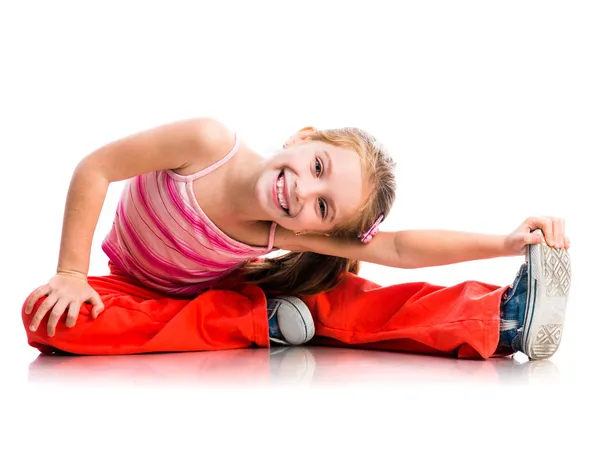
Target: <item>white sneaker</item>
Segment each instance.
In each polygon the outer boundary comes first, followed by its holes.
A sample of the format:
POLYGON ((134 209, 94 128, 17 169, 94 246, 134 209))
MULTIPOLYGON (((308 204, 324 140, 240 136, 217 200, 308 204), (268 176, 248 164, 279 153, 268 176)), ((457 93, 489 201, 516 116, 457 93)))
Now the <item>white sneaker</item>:
POLYGON ((267 309, 269 328, 269 336, 271 341, 283 345, 301 345, 311 340, 315 333, 315 328, 313 319, 307 306, 302 300, 296 297, 286 296, 278 296, 267 300, 267 309))
MULTIPOLYGON (((528 245, 526 258, 528 269, 528 287, 526 305, 524 316, 521 346, 522 351, 531 359, 546 359, 551 357, 557 350, 561 340, 565 317, 565 313, 571 281, 571 267, 569 254, 566 249, 556 249, 547 245, 543 238, 541 244, 528 245)), ((537 234, 543 233, 538 229, 537 234)))

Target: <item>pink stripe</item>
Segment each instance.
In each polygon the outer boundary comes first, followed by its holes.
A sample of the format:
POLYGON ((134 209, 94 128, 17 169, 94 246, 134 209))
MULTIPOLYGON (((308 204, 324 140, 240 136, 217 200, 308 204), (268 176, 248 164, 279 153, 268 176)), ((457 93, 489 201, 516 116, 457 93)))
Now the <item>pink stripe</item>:
MULTIPOLYGON (((160 232, 168 240, 175 246, 175 250, 188 259, 204 266, 214 267, 215 264, 220 265, 220 263, 208 260, 203 256, 191 249, 184 243, 178 240, 164 224, 158 216, 152 209, 142 187, 142 181, 140 177, 137 183, 136 189, 139 199, 146 214, 151 220, 153 224, 160 232)), ((157 195, 161 195, 158 192, 157 195)))
MULTIPOLYGON (((239 262, 239 254, 233 254, 233 258, 230 250, 226 247, 218 249, 208 229, 204 223, 200 223, 202 227, 195 228, 198 218, 194 211, 188 208, 182 198, 183 194, 189 194, 184 183, 183 187, 187 190, 183 193, 178 190, 178 184, 167 176, 160 180, 164 184, 159 186, 159 191, 161 203, 165 208, 163 216, 168 215, 166 222, 170 218, 174 224, 179 225, 181 220, 186 226, 180 226, 182 231, 189 235, 203 250, 203 254, 201 253, 182 238, 177 242, 183 246, 187 247, 186 251, 194 256, 198 255, 200 259, 204 258, 206 253, 210 254, 219 253, 219 255, 232 258, 229 262, 234 263, 239 262), (190 228, 190 221, 194 227, 190 228)), ((154 214, 158 214, 157 210, 154 214)))
POLYGON ((228 245, 224 240, 206 227, 206 223, 201 221, 192 213, 188 210, 177 194, 175 186, 175 182, 170 178, 167 182, 167 190, 169 195, 169 199, 174 205, 187 222, 191 224, 194 228, 196 230, 209 239, 213 247, 222 249, 223 252, 235 253, 236 251, 231 248, 227 247, 228 245))
POLYGON ((143 282, 150 280, 152 283, 152 287, 156 288, 164 286, 171 287, 173 286, 173 281, 171 280, 161 278, 153 275, 147 270, 142 271, 139 267, 139 263, 133 261, 131 256, 119 253, 116 245, 109 241, 107 242, 103 248, 109 258, 121 269, 143 282))
MULTIPOLYGON (((140 273, 139 263, 135 262, 129 254, 119 253, 119 248, 108 237, 103 245, 103 249, 111 260, 120 268, 138 279, 142 281, 149 279, 153 281, 157 284, 152 275, 148 274, 140 273)), ((167 279, 162 280, 158 278, 159 283, 161 281, 167 285, 173 285, 172 281, 166 280, 167 279)))
POLYGON ((124 262, 121 260, 121 256, 116 249, 116 246, 110 241, 108 237, 102 242, 102 249, 106 254, 109 259, 117 265, 120 269, 129 273, 133 274, 130 268, 126 266, 124 262))
POLYGON ((177 246, 181 249, 181 253, 195 263, 201 263, 208 267, 221 271, 225 267, 228 269, 236 265, 241 261, 238 255, 233 256, 226 250, 219 249, 214 246, 206 236, 200 234, 191 227, 185 217, 185 213, 181 211, 181 205, 177 205, 172 202, 170 193, 164 188, 161 192, 161 201, 160 206, 165 208, 164 212, 159 209, 154 210, 154 215, 161 213, 168 224, 170 221, 173 226, 170 228, 171 234, 180 221, 185 224, 181 227, 185 234, 190 235, 190 240, 174 237, 178 241, 177 246))
MULTIPOLYGON (((122 217, 121 226, 129 242, 129 256, 135 263, 134 269, 141 270, 140 261, 143 260, 147 263, 143 268, 145 276, 146 275, 154 280, 160 280, 168 284, 168 280, 162 279, 158 276, 152 276, 154 275, 153 271, 157 269, 160 271, 172 271, 176 273, 182 270, 181 268, 172 266, 167 262, 154 257, 149 251, 149 247, 147 247, 138 239, 138 235, 130 224, 128 220, 125 219, 125 215, 120 214, 122 217)), ((122 209, 120 213, 124 212, 122 209)))
POLYGON ((270 230, 268 246, 268 250, 270 251, 273 247, 274 243, 275 235, 277 224, 276 222, 272 222, 272 224, 270 230))
MULTIPOLYGON (((163 215, 167 215, 165 222, 170 221, 177 226, 182 233, 188 236, 193 243, 198 245, 205 252, 210 251, 210 248, 200 240, 200 238, 193 234, 190 230, 189 225, 186 224, 182 214, 174 205, 168 204, 166 200, 169 196, 168 191, 166 194, 164 187, 160 185, 160 181, 164 183, 168 182, 168 177, 164 172, 156 176, 154 180, 156 184, 157 191, 159 192, 160 204, 164 211, 163 215)), ((191 244, 187 243, 190 248, 195 251, 195 250, 191 244)), ((178 242, 184 242, 183 238, 178 242)))
POLYGON ((149 275, 142 272, 131 271, 125 267, 118 252, 115 249, 114 245, 110 241, 106 240, 102 246, 109 259, 113 261, 117 266, 145 284, 150 285, 153 289, 174 295, 191 296, 198 294, 220 280, 222 276, 198 283, 190 285, 182 285, 185 283, 178 283, 149 275))
POLYGON ((143 283, 150 286, 154 289, 168 294, 182 296, 194 296, 199 294, 219 281, 223 276, 203 282, 190 285, 183 285, 166 280, 159 279, 157 280, 138 272, 131 272, 124 264, 121 260, 121 257, 108 237, 102 244, 102 248, 109 258, 116 266, 125 271, 143 283), (150 283, 147 282, 149 279, 150 283))
MULTIPOLYGON (((131 255, 135 258, 142 258, 151 266, 161 271, 165 271, 175 278, 191 278, 191 272, 186 274, 182 268, 157 256, 150 251, 151 247, 146 246, 139 238, 139 234, 134 229, 130 222, 126 219, 121 204, 120 213, 121 213, 122 225, 128 237, 131 241, 135 251, 131 250, 131 255)), ((215 277, 220 276, 221 273, 217 272, 204 272, 193 273, 195 276, 202 277, 215 277)))
POLYGON ((201 208, 194 197, 192 183, 186 184, 187 194, 197 211, 191 211, 183 202, 175 186, 175 182, 171 179, 166 182, 170 201, 175 205, 186 221, 193 225, 195 229, 202 233, 206 237, 210 240, 216 251, 223 254, 230 254, 237 257, 242 255, 248 257, 248 255, 257 256, 257 251, 260 255, 268 249, 250 246, 234 240, 218 229, 206 215, 201 208))

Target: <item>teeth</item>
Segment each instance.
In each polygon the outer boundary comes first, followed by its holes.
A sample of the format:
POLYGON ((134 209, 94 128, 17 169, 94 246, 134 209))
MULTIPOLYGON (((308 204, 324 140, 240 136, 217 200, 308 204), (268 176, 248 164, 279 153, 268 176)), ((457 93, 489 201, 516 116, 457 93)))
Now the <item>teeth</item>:
POLYGON ((285 200, 285 197, 283 193, 284 181, 283 176, 280 176, 278 180, 277 181, 277 194, 280 205, 286 210, 288 210, 288 206, 285 200))

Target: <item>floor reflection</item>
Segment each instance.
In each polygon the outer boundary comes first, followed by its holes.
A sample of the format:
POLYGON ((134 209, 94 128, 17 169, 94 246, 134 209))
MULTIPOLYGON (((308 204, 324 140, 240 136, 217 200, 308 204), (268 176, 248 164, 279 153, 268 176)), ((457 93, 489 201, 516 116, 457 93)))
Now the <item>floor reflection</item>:
POLYGON ((552 361, 520 361, 514 357, 482 361, 460 360, 420 355, 377 351, 320 347, 292 347, 286 348, 233 350, 225 351, 117 356, 59 356, 39 355, 29 366, 28 383, 67 383, 137 385, 165 385, 174 386, 197 385, 211 386, 220 385, 245 386, 278 385, 313 385, 318 386, 358 384, 452 383, 526 384, 536 382, 552 383, 560 380, 560 373, 552 361))

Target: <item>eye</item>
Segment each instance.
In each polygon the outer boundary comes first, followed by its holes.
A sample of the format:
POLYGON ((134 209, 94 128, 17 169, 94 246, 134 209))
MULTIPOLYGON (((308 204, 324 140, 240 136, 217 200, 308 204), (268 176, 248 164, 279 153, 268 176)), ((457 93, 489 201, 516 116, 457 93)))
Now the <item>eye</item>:
POLYGON ((321 176, 323 168, 322 165, 321 161, 317 158, 316 160, 315 158, 315 171, 317 175, 317 176, 321 176))
POLYGON ((321 212, 322 218, 324 219, 326 215, 326 203, 321 199, 318 200, 319 204, 319 208, 321 212))

